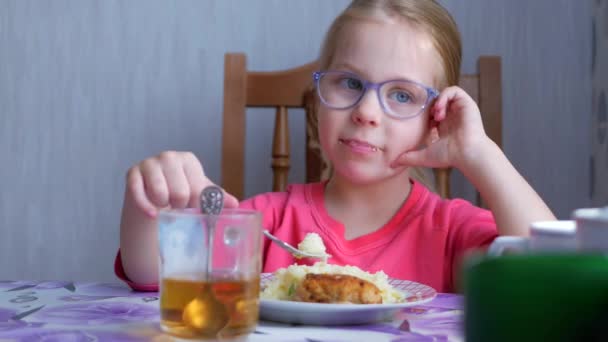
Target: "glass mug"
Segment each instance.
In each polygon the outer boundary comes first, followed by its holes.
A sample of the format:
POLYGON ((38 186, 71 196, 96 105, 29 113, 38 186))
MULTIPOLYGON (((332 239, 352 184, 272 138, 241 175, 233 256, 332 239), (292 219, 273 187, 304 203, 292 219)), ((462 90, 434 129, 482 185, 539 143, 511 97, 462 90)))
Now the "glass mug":
POLYGON ((572 218, 576 221, 577 227, 577 231, 578 249, 587 252, 608 252, 608 207, 602 208, 584 208, 576 209, 572 214, 572 218))
POLYGON ((487 254, 490 256, 499 256, 504 254, 509 251, 514 251, 518 253, 551 253, 564 252, 568 253, 573 252, 577 249, 576 230, 576 222, 572 220, 557 220, 553 221, 539 221, 531 223, 530 228, 530 237, 510 236, 498 236, 489 247, 487 254))
POLYGON ((261 262, 262 217, 258 211, 235 209, 225 209, 218 215, 213 216, 201 214, 198 209, 183 209, 181 210, 164 210, 159 213, 158 221, 160 268, 160 295, 161 329, 170 335, 181 338, 194 339, 233 339, 245 336, 254 331, 258 321, 261 262))

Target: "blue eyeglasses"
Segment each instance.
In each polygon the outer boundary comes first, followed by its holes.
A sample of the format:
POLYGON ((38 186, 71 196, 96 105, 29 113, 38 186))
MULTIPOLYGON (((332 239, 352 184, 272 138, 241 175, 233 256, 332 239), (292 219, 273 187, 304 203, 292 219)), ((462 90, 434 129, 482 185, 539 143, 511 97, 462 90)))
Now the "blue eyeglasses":
POLYGON ((409 80, 390 80, 379 83, 370 82, 353 73, 341 71, 317 71, 312 74, 317 92, 322 103, 332 109, 348 109, 357 105, 369 89, 376 90, 379 102, 384 112, 391 117, 398 119, 405 119, 414 117, 422 113, 431 101, 439 95, 437 90, 409 80))

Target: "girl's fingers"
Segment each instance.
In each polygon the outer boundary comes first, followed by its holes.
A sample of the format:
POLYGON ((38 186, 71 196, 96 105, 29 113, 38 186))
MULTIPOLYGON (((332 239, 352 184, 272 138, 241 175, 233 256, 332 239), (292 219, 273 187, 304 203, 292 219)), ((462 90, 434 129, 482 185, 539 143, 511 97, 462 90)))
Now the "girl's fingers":
MULTIPOLYGON (((152 218, 156 216, 159 208, 169 207, 173 208, 200 207, 200 193, 206 186, 215 185, 205 175, 202 165, 192 153, 174 152, 162 152, 159 156, 145 160, 138 165, 131 168, 127 175, 127 189, 139 209, 152 218)), ((238 200, 232 195, 223 190, 225 200, 223 205, 227 208, 236 208, 239 204, 238 200)))
POLYGON ((224 194, 224 204, 226 208, 238 208, 239 204, 239 203, 238 199, 234 196, 223 190, 224 194))
POLYGON ((449 103, 455 99, 458 95, 460 88, 456 87, 448 87, 443 90, 438 97, 435 102, 433 106, 433 117, 435 121, 439 122, 445 119, 447 114, 447 110, 449 103))
POLYGON ((390 166, 393 168, 404 167, 414 167, 418 166, 425 167, 445 167, 447 164, 447 158, 445 152, 446 146, 446 142, 442 140, 434 142, 423 148, 418 150, 414 150, 403 153, 394 160, 390 166))
POLYGON ((392 168, 405 167, 429 167, 433 168, 442 166, 442 162, 431 156, 435 153, 429 147, 418 150, 406 152, 399 156, 391 165, 392 168))
POLYGON ((138 166, 135 166, 130 169, 127 174, 127 190, 130 194, 138 208, 152 218, 156 216, 157 212, 157 208, 148 198, 145 191, 143 177, 140 170, 138 166))
POLYGON ((168 189, 168 199, 169 205, 173 208, 185 208, 189 202, 191 189, 189 183, 182 166, 182 162, 177 154, 169 154, 165 155, 160 155, 164 177, 166 181, 168 189))
POLYGON ((144 188, 147 196, 152 203, 157 207, 165 207, 169 205, 169 191, 161 165, 156 159, 148 159, 141 163, 140 169, 142 173, 144 184, 144 188))
MULTIPOLYGON (((189 206, 194 207, 200 207, 200 194, 203 189, 208 186, 215 185, 212 181, 208 179, 204 173, 203 167, 196 157, 193 154, 187 153, 184 157, 183 169, 186 176, 191 187, 189 206)), ((233 196, 222 189, 224 193, 224 207, 229 208, 237 208, 239 204, 238 200, 233 196)))
POLYGON ((423 159, 423 149, 418 151, 413 151, 404 153, 397 158, 390 166, 394 168, 405 166, 414 166, 416 165, 425 166, 420 163, 423 159))
POLYGON ((183 167, 183 171, 188 181, 190 188, 188 207, 195 208, 200 207, 200 196, 201 192, 205 187, 213 184, 205 175, 202 166, 196 157, 193 154, 187 153, 182 157, 184 158, 182 166, 183 167))

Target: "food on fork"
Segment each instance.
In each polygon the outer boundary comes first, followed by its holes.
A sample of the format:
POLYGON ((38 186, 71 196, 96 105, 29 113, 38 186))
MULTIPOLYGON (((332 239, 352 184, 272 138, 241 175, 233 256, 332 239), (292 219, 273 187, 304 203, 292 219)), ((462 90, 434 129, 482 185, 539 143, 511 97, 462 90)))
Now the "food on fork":
MULTIPOLYGON (((306 253, 319 255, 323 255, 327 256, 326 248, 320 236, 316 233, 307 233, 304 239, 298 244, 297 248, 301 251, 306 253)), ((324 260, 326 263, 327 257, 324 260)))
POLYGON ((340 303, 363 304, 382 304, 382 298, 380 291, 373 283, 351 275, 333 274, 320 274, 308 273, 300 284, 296 287, 294 298, 295 301, 322 303, 340 303))

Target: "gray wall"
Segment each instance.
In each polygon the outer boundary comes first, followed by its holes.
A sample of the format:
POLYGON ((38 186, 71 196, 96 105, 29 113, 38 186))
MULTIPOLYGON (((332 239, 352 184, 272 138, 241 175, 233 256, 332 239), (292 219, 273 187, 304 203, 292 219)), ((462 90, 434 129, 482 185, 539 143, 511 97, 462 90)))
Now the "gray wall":
POLYGON ((608 0, 594 0, 592 45, 593 61, 592 85, 593 97, 593 112, 591 129, 592 153, 593 157, 591 167, 591 181, 593 185, 592 198, 592 204, 595 206, 604 206, 608 205, 608 98, 608 0))
MULTIPOLYGON (((218 181, 221 125, 223 54, 228 51, 243 51, 249 55, 249 67, 261 70, 274 70, 302 64, 315 58, 325 29, 347 1, 308 0, 304 1, 145 0, 115 1, 71 0, 38 1, 30 0, 0 0, 0 279, 48 279, 113 280, 112 261, 118 245, 118 227, 126 169, 135 162, 166 149, 191 150, 204 160, 208 174, 218 181)), ((500 54, 503 58, 505 152, 562 219, 574 208, 589 205, 589 178, 591 90, 591 1, 551 0, 444 0, 462 29, 465 50, 464 71, 471 72, 478 54, 500 54)), ((248 132, 247 190, 250 195, 270 188, 269 161, 271 119, 257 110, 247 120, 252 127, 248 132)), ((296 154, 292 181, 302 181, 303 154, 297 147, 303 140, 302 115, 293 115, 292 148, 296 154)), ((471 193, 464 185, 456 184, 456 193, 466 197, 471 193)))
MULTIPOLYGON (((547 202, 559 218, 567 219, 574 208, 588 206, 590 189, 589 173, 590 147, 589 131, 591 112, 591 1, 549 0, 525 0, 459 1, 444 1, 454 15, 463 34, 464 44, 464 71, 473 71, 475 55, 484 54, 497 54, 503 57, 503 149, 511 161, 547 202)), ((458 188, 465 197, 471 198, 469 188, 458 188)))

